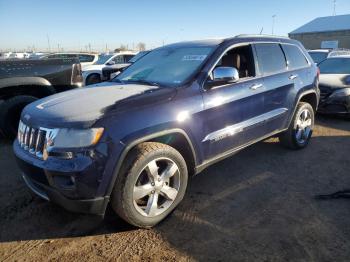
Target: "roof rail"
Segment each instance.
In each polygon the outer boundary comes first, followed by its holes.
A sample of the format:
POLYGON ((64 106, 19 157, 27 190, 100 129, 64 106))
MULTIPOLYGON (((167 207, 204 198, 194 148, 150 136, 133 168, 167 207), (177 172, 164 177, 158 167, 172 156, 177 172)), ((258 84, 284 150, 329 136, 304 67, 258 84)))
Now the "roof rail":
POLYGON ((260 37, 273 38, 277 38, 290 39, 289 37, 285 36, 270 35, 262 34, 241 34, 236 36, 235 37, 235 38, 239 38, 252 37, 260 37))

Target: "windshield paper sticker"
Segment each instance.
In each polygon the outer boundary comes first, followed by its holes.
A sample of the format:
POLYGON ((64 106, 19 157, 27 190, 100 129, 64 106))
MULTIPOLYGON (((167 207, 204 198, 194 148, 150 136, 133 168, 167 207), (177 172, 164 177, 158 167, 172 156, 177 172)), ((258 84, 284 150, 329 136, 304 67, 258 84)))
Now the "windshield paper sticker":
POLYGON ((207 55, 185 55, 182 59, 182 61, 202 61, 206 59, 207 55))

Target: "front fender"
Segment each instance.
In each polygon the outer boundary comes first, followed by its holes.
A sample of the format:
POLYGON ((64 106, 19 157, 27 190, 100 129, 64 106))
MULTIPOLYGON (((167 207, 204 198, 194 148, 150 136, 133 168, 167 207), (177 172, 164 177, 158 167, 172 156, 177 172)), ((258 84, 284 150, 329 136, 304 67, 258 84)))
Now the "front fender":
POLYGON ((112 192, 114 185, 123 163, 130 150, 140 143, 144 142, 169 134, 179 134, 183 136, 186 140, 190 147, 194 158, 195 164, 197 163, 197 152, 193 144, 189 134, 181 128, 170 128, 168 129, 143 135, 134 135, 129 137, 123 141, 119 141, 118 145, 113 144, 112 146, 113 150, 110 154, 103 176, 103 180, 99 189, 98 195, 104 195, 109 196, 112 192))

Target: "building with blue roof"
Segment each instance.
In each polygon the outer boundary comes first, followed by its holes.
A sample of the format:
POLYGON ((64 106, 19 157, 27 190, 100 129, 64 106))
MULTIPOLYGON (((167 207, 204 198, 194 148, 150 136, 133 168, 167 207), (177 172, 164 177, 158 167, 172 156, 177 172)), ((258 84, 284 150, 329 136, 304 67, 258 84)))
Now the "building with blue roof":
POLYGON ((289 33, 289 37, 296 40, 302 42, 307 49, 332 48, 350 48, 350 14, 348 15, 343 15, 323 17, 319 17, 289 33))

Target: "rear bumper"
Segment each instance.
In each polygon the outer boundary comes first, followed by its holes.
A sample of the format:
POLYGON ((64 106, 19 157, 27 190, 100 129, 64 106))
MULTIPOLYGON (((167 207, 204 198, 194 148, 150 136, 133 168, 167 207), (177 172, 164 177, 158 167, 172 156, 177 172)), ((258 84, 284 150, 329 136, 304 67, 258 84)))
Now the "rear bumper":
POLYGON ((67 210, 73 212, 90 214, 99 215, 104 215, 107 205, 109 201, 109 197, 102 197, 91 199, 77 200, 69 199, 64 196, 56 190, 38 182, 33 180, 23 173, 22 175, 25 182, 28 187, 36 194, 40 197, 48 201, 52 201, 52 202, 61 206, 67 210))

